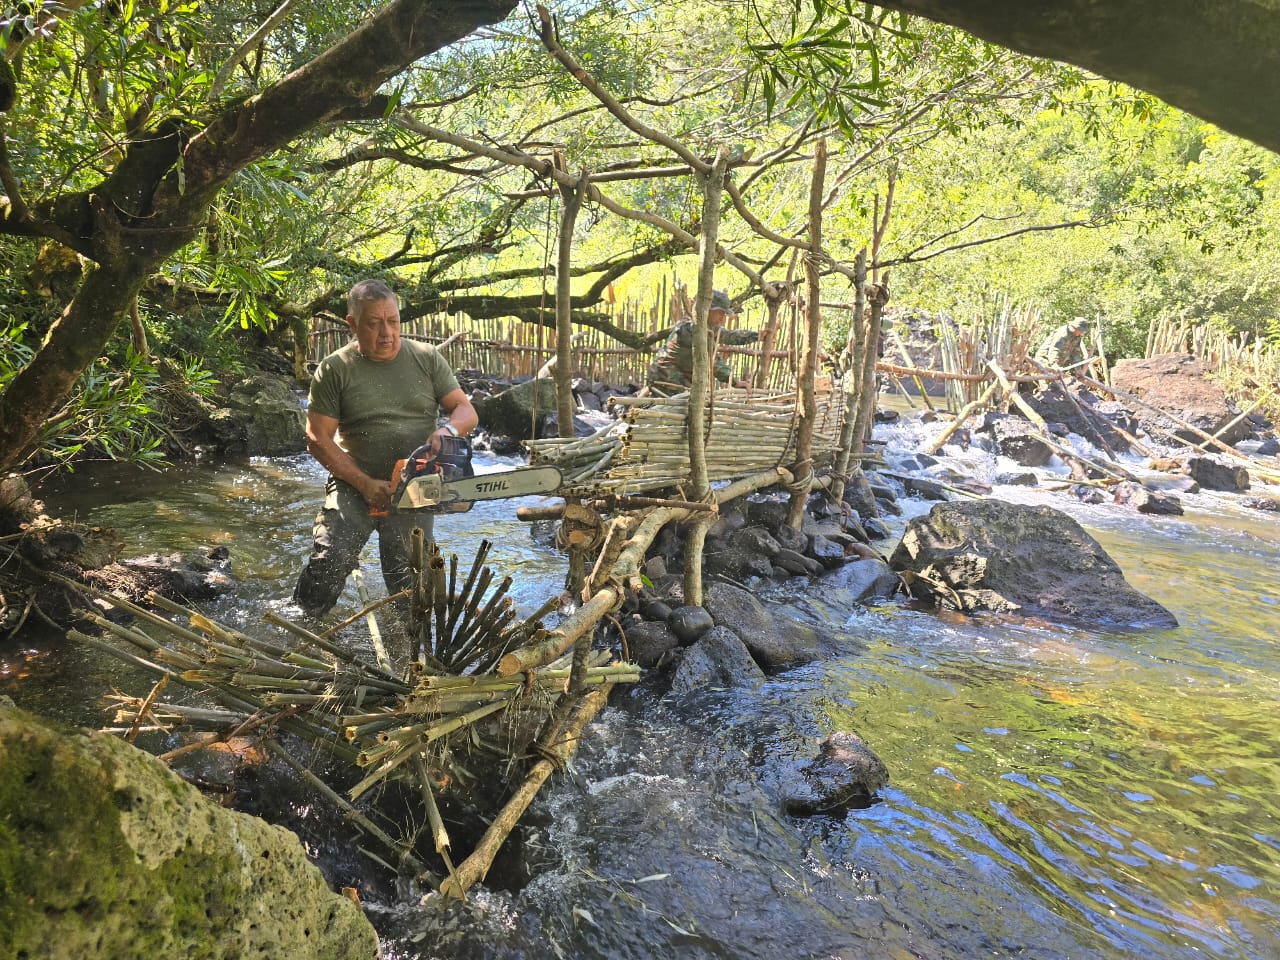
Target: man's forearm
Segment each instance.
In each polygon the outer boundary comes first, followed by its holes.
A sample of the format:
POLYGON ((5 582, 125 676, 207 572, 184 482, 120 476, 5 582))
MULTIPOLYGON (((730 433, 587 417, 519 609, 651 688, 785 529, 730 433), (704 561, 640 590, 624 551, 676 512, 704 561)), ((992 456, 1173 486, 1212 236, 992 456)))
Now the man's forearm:
POLYGON ((316 440, 309 440, 307 449, 317 461, 336 478, 347 483, 363 494, 365 484, 372 479, 358 466, 350 455, 335 443, 326 443, 316 440))

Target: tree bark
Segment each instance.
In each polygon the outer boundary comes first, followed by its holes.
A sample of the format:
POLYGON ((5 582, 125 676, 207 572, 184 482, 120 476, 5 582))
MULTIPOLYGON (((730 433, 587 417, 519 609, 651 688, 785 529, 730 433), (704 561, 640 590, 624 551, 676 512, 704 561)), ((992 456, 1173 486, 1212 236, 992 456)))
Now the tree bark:
MULTIPOLYGON (((710 491, 706 462, 707 401, 712 375, 712 357, 707 319, 713 290, 722 194, 729 160, 729 148, 721 145, 710 170, 701 177, 703 188, 702 227, 692 353, 692 373, 687 414, 687 436, 690 464, 691 499, 701 501, 708 497, 710 491)), ((702 604, 702 552, 707 530, 714 516, 696 517, 687 537, 685 547, 684 590, 685 604, 698 606, 702 604)))
MULTIPOLYGON (((821 318, 820 278, 822 250, 822 197, 826 172, 827 150, 826 140, 822 137, 815 144, 809 208, 809 250, 805 260, 807 336, 802 355, 798 380, 799 394, 799 421, 796 438, 796 465, 794 469, 798 483, 806 484, 812 475, 812 440, 816 417, 815 378, 818 359, 821 318)), ((792 492, 788 508, 787 525, 798 531, 802 525, 804 508, 808 498, 807 487, 792 492)))

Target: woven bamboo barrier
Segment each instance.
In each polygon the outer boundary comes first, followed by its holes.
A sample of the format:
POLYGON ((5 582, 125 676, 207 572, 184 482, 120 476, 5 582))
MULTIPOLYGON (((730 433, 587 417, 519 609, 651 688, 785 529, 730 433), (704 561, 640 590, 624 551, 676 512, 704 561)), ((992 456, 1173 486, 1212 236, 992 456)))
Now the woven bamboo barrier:
MULTIPOLYGON (((611 402, 620 409, 619 419, 589 437, 570 439, 551 438, 524 442, 532 464, 551 464, 560 468, 566 482, 560 493, 585 497, 622 496, 681 485, 689 476, 689 452, 682 434, 688 414, 688 393, 667 397, 617 397, 611 402)), ((761 395, 747 389, 723 388, 715 392, 709 407, 705 438, 708 479, 713 482, 727 480, 790 464, 795 458, 796 409, 792 395, 761 395)), ((813 448, 815 462, 831 462, 838 448, 845 405, 843 392, 829 385, 817 395, 813 448)))

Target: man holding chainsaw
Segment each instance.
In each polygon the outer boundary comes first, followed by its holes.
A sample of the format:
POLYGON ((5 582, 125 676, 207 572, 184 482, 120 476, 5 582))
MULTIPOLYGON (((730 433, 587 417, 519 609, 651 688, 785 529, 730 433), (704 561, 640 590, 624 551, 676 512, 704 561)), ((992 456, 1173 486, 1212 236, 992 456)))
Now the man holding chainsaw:
POLYGON ((432 345, 401 339, 398 300, 391 288, 379 279, 359 281, 349 292, 347 322, 355 340, 321 360, 312 380, 307 418, 308 451, 329 471, 325 501, 315 523, 313 548, 295 589, 294 599, 308 615, 320 616, 334 605, 367 540, 376 529, 379 534, 379 558, 388 592, 396 592, 409 584, 408 555, 411 529, 419 526, 430 540, 433 520, 426 512, 402 513, 391 507, 394 465, 411 451, 429 442, 431 456, 439 453, 443 437, 466 437, 477 424, 477 415, 445 359, 432 345), (435 425, 442 413, 449 419, 438 430, 435 425))

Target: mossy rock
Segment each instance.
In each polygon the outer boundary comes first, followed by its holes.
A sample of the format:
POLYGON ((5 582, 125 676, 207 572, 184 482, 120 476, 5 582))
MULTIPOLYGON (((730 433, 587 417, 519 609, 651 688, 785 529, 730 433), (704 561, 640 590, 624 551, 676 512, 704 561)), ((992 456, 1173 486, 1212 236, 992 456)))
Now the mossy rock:
POLYGON ((356 903, 331 891, 294 834, 256 818, 217 807, 153 757, 112 736, 61 727, 0 702, 0 957, 137 960, 160 957, 207 958, 376 958, 377 936, 356 903))

